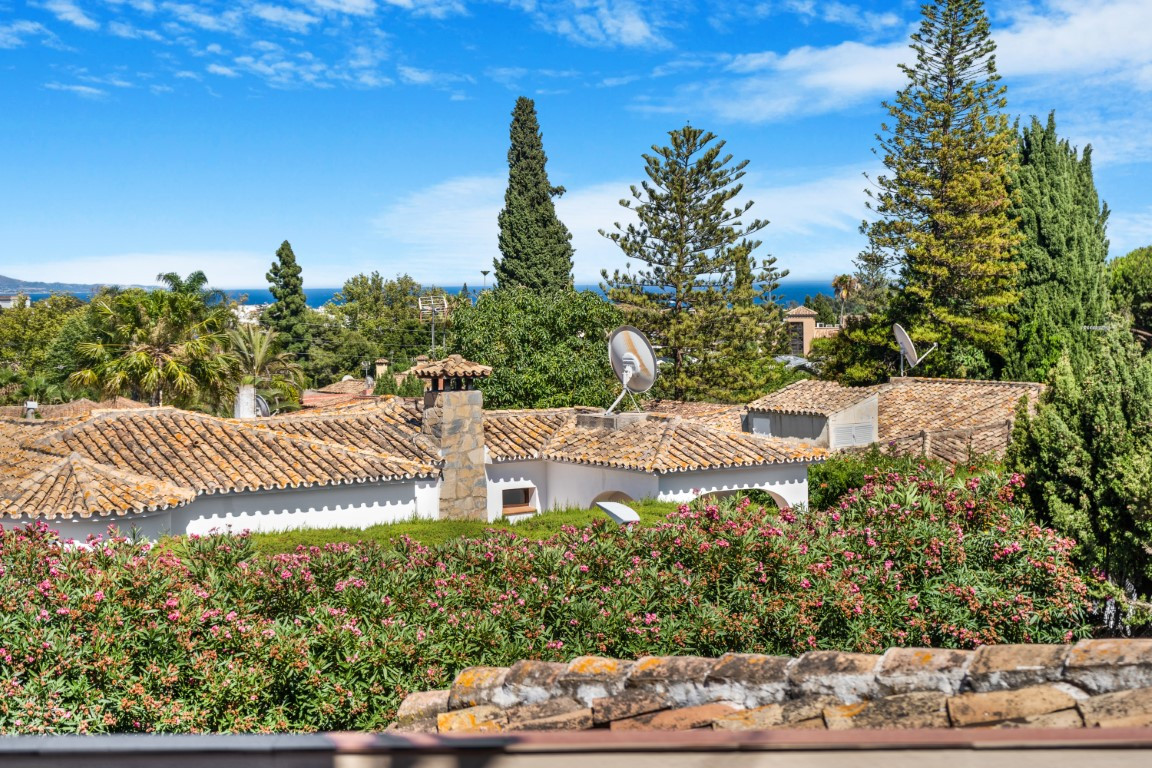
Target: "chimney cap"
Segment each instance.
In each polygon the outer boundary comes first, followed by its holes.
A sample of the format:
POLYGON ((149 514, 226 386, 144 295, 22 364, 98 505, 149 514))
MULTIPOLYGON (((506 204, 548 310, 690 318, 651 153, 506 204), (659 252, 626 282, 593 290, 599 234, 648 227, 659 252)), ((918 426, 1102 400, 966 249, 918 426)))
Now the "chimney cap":
POLYGON ((419 363, 411 369, 411 373, 422 379, 431 379, 444 377, 474 379, 491 377, 492 367, 465 360, 461 355, 453 354, 441 360, 419 363))

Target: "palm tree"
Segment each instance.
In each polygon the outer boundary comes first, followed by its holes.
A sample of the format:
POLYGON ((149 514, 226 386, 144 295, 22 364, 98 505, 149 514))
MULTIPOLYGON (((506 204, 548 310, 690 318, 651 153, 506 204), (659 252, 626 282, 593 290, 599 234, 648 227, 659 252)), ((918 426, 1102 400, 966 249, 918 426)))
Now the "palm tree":
POLYGON ((278 349, 277 334, 274 330, 260 327, 254 324, 243 324, 229 332, 228 337, 231 344, 231 353, 236 361, 235 371, 238 376, 236 381, 240 389, 236 399, 254 396, 258 390, 263 394, 269 394, 277 400, 283 398, 289 405, 298 402, 303 381, 303 371, 288 352, 278 349))
POLYGON ((100 389, 107 396, 123 394, 158 405, 168 402, 190 406, 219 395, 231 379, 236 360, 227 353, 227 329, 232 319, 227 307, 209 308, 201 303, 198 295, 161 290, 149 291, 129 290, 113 295, 101 296, 93 301, 94 339, 77 344, 77 352, 87 366, 69 376, 69 384, 100 389))
POLYGON ((843 326, 845 322, 846 303, 850 295, 855 294, 859 288, 859 284, 857 280, 853 275, 843 274, 835 277, 832 282, 832 287, 834 292, 838 297, 841 303, 839 321, 839 325, 843 326))

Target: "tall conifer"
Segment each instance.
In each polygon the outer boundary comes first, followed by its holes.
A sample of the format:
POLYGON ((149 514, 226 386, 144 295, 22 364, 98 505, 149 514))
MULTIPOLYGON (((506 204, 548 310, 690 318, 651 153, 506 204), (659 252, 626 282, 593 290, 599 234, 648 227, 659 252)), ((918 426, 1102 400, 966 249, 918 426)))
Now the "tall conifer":
POLYGON ((894 124, 882 124, 878 150, 889 173, 876 177, 869 207, 880 216, 862 228, 869 238, 869 253, 882 255, 896 269, 897 277, 891 308, 892 318, 905 324, 916 341, 942 343, 942 352, 929 358, 924 367, 951 374, 978 366, 972 358, 1002 352, 1014 297, 1013 286, 1017 269, 1012 256, 1021 236, 1009 215, 1010 199, 1007 187, 1015 156, 1014 135, 1003 108, 1007 105, 995 66, 995 43, 989 38, 989 24, 981 0, 940 0, 923 5, 921 27, 912 37, 915 65, 900 65, 909 82, 886 107, 894 124))
POLYGON ((1013 310, 1018 320, 1006 354, 1005 378, 1044 381, 1063 354, 1068 354, 1074 363, 1083 364, 1084 353, 1093 332, 1083 327, 1106 325, 1109 301, 1106 262, 1108 243, 1105 232, 1108 209, 1100 203, 1093 179, 1090 145, 1081 154, 1065 140, 1057 137, 1054 115, 1050 114, 1046 126, 1034 117, 1019 139, 1020 165, 1014 185, 1017 192, 1013 213, 1025 238, 1017 255, 1023 269, 1018 283, 1019 301, 1013 310))
POLYGON ((572 287, 573 250, 569 231, 557 217, 553 200, 564 193, 564 187, 550 185, 545 166, 547 162, 534 104, 531 99, 519 97, 513 111, 510 129, 509 180, 505 196, 505 205, 498 217, 499 230, 498 243, 502 257, 493 261, 498 287, 521 285, 534 290, 554 290, 572 287))
POLYGON ((761 363, 775 351, 781 326, 778 309, 767 297, 787 273, 776 269, 773 256, 758 262, 751 254, 762 243, 749 237, 769 224, 761 220, 741 221, 753 202, 729 206, 740 193, 747 160, 731 165, 732 155, 720 155, 726 143, 709 132, 689 126, 670 132, 671 146, 652 147, 653 155, 644 155, 648 180, 630 188, 634 200, 621 200, 621 205, 635 212, 639 221, 602 234, 620 246, 626 257, 644 265, 637 271, 601 272, 611 299, 630 308, 629 320, 649 334, 667 363, 656 386, 662 395, 678 399, 741 399, 769 387, 779 372, 761 363))
POLYGON ((266 276, 275 302, 264 312, 263 323, 280 334, 283 349, 300 361, 308 354, 311 342, 307 319, 308 308, 302 282, 301 271, 289 242, 285 240, 276 252, 276 259, 266 276))

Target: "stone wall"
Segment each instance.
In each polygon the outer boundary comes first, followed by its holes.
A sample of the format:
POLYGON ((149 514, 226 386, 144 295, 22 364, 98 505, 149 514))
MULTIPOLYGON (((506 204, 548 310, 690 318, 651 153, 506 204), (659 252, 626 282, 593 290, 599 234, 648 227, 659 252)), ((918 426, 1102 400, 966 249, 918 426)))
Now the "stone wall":
POLYGON ((439 515, 440 519, 455 519, 487 521, 487 485, 484 461, 483 400, 480 391, 449 391, 436 394, 434 402, 423 411, 422 433, 436 442, 443 460, 439 515))
POLYGON ((1152 639, 1128 640, 1085 640, 1073 645, 988 645, 973 651, 895 647, 880 655, 815 650, 796 658, 750 654, 728 654, 718 659, 694 657, 647 657, 634 661, 584 656, 565 662, 520 661, 511 667, 473 667, 460 672, 450 689, 415 693, 404 699, 391 729, 424 732, 482 732, 608 728, 614 730, 678 730, 700 728, 727 730, 907 728, 1059 728, 1152 726, 1152 639))

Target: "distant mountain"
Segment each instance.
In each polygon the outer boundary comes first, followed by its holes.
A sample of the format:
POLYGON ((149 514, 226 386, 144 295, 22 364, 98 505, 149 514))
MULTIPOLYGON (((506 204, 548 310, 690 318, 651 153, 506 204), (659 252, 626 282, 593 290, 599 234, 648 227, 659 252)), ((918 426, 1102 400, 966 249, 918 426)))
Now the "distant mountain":
MULTIPOLYGON (((0 293, 43 293, 58 292, 80 294, 89 294, 105 286, 100 284, 89 284, 54 282, 27 281, 0 275, 0 293)), ((156 286, 121 286, 128 287, 152 288, 156 286)))

